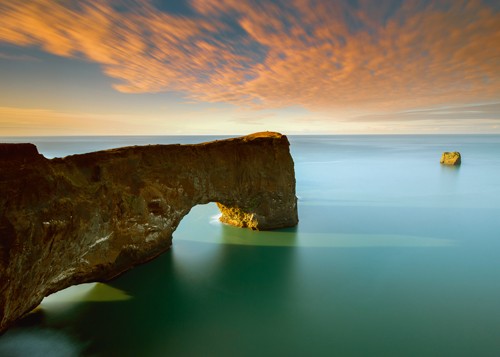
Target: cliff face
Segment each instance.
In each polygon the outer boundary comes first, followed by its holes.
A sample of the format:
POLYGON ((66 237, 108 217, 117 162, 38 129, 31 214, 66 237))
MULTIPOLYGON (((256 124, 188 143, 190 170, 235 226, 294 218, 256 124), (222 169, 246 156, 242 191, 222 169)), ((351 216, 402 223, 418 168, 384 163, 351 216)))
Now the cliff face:
POLYGON ((38 305, 45 296, 72 285, 85 282, 107 280, 166 251, 171 246, 172 234, 183 217, 194 205, 217 201, 223 214, 222 221, 233 225, 265 230, 296 225, 298 221, 295 188, 294 169, 287 138, 281 134, 265 132, 244 137, 194 145, 158 145, 122 148, 49 160, 43 157, 32 144, 0 144, 0 332, 5 330, 14 321, 38 305))

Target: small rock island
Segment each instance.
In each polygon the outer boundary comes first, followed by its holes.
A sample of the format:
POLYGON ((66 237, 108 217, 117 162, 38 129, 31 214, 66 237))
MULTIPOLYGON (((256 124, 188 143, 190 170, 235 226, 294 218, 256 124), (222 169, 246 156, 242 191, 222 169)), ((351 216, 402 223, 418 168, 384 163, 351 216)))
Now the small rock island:
POLYGON ((171 247, 172 234, 182 219, 195 205, 216 202, 221 210, 223 222, 241 227, 264 230, 295 226, 298 222, 294 167, 287 137, 278 133, 264 132, 236 138, 192 145, 155 145, 127 147, 49 160, 42 156, 34 144, 0 144, 0 333, 40 303, 45 296, 73 285, 87 282, 108 280, 137 265, 151 260, 171 247))
POLYGON ((441 157, 440 163, 444 165, 453 165, 453 166, 462 164, 461 163, 461 154, 458 152, 443 152, 442 156, 441 157))

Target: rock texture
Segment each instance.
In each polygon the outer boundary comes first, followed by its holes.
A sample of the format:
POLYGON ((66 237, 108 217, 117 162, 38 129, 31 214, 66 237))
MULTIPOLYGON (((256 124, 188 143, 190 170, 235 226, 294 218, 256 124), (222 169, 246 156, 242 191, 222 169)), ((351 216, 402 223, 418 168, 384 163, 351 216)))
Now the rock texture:
POLYGON ((442 156, 441 157, 440 163, 446 165, 460 165, 461 163, 461 154, 458 152, 443 152, 442 156))
POLYGON ((222 221, 233 225, 265 230, 296 225, 298 221, 295 188, 294 169, 287 138, 281 134, 266 132, 237 138, 193 145, 158 145, 128 147, 49 160, 43 157, 32 144, 0 144, 0 332, 4 330, 16 320, 38 305, 45 296, 72 285, 86 282, 108 280, 138 264, 148 261, 170 248, 173 231, 194 205, 217 201, 223 214, 222 221))

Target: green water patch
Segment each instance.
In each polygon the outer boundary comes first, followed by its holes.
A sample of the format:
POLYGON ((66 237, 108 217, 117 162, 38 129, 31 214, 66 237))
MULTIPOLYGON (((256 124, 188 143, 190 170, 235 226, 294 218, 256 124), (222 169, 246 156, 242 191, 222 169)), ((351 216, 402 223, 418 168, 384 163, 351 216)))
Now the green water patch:
POLYGON ((407 235, 385 234, 367 234, 325 233, 317 233, 299 232, 293 229, 287 229, 271 231, 250 231, 224 225, 221 224, 220 234, 216 235, 206 234, 183 235, 180 239, 207 243, 220 244, 245 245, 258 246, 289 246, 312 247, 341 247, 346 248, 369 247, 438 247, 453 246, 455 242, 448 239, 407 235))
POLYGON ((104 283, 87 283, 73 286, 52 294, 44 299, 41 304, 42 309, 49 308, 66 304, 71 304, 87 302, 99 302, 124 301, 133 298, 125 292, 121 290, 104 283))
POLYGON ((385 215, 377 216, 378 211, 369 208, 357 207, 352 208, 322 207, 315 205, 307 205, 301 209, 301 215, 304 220, 296 227, 287 228, 269 231, 255 231, 233 227, 219 222, 220 213, 214 203, 194 207, 190 213, 184 218, 174 235, 174 245, 176 240, 182 240, 227 245, 290 247, 356 248, 375 247, 449 247, 457 244, 457 241, 449 236, 444 236, 437 231, 435 235, 429 230, 422 230, 422 222, 418 221, 412 222, 411 217, 414 212, 410 211, 401 213, 401 209, 395 210, 389 214, 390 219, 385 215), (407 229, 412 226, 411 233, 405 233, 400 225, 407 229), (380 223, 384 220, 388 221, 384 226, 380 223), (378 221, 379 225, 375 226, 378 221))

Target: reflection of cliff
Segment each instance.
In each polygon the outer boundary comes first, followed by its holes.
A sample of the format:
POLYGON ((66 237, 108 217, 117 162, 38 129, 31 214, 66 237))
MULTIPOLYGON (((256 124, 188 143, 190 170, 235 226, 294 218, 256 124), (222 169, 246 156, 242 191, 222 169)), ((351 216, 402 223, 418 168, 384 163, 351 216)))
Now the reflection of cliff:
MULTIPOLYGON (((180 222, 183 227, 194 224, 197 226, 174 231, 173 248, 154 261, 136 268, 109 283, 112 288, 126 293, 131 299, 107 303, 84 300, 64 309, 47 307, 44 300, 42 307, 22 320, 23 327, 32 330, 43 327, 68 332, 80 341, 88 341, 89 345, 81 354, 105 356, 121 355, 132 356, 198 356, 207 354, 221 356, 241 356, 258 355, 264 344, 295 331, 298 313, 295 297, 302 287, 298 280, 297 270, 300 263, 294 246, 275 247, 233 244, 236 235, 242 234, 247 237, 262 236, 262 240, 277 234, 291 245, 296 234, 290 229, 267 232, 255 232, 225 225, 211 226, 207 221, 208 217, 192 211, 180 222), (231 242, 216 244, 189 240, 191 235, 208 235, 207 242, 231 242), (32 321, 36 314, 39 321, 32 321), (278 331, 275 323, 280 324, 278 331)), ((293 347, 280 347, 278 355, 293 355, 293 347)), ((272 345, 265 345, 266 349, 273 350, 272 345)), ((16 331, 14 327, 6 335, 16 331)))
POLYGON ((0 331, 37 305, 44 296, 74 284, 91 281, 109 279, 136 265, 152 259, 170 247, 172 234, 182 218, 194 205, 215 201, 231 212, 231 217, 223 220, 241 226, 264 230, 297 225, 294 169, 287 138, 277 133, 257 133, 249 136, 195 145, 160 145, 123 148, 49 160, 38 154, 36 147, 30 144, 0 144, 0 249, 0 331), (235 217, 242 217, 242 221, 235 221, 235 217))

